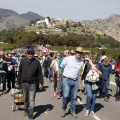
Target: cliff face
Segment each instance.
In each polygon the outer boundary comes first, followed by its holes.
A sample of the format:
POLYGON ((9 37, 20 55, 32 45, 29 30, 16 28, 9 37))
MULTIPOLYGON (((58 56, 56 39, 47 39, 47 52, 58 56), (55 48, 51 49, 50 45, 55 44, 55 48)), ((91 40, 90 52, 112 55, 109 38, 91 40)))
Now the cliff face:
POLYGON ((110 16, 110 17, 103 20, 99 19, 91 21, 87 20, 81 22, 82 25, 85 26, 96 29, 97 30, 99 30, 107 35, 112 37, 117 40, 120 41, 120 15, 114 15, 110 16))

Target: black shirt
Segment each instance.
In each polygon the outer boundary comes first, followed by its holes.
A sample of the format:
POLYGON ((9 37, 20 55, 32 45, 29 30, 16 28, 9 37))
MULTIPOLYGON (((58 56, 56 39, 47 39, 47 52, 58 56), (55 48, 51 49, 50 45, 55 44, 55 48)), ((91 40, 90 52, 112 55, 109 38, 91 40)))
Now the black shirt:
MULTIPOLYGON (((2 70, 6 72, 8 72, 8 67, 7 63, 0 62, 0 70, 2 70)), ((2 59, 4 60, 2 61, 9 62, 8 58, 4 57, 2 59)))
POLYGON ((36 59, 35 58, 31 61, 27 58, 23 58, 20 63, 19 67, 18 76, 18 83, 28 83, 26 82, 31 83, 36 83, 34 84, 38 83, 43 85, 43 80, 42 69, 39 61, 36 59))

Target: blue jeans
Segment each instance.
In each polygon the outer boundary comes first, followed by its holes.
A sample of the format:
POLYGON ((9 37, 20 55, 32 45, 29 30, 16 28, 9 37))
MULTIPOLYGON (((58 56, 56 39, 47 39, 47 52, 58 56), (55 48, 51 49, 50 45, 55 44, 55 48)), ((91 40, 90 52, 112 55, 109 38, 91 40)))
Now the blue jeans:
POLYGON ((61 74, 60 77, 60 87, 62 91, 63 89, 63 74, 61 74))
POLYGON ((43 67, 44 71, 44 77, 48 77, 48 70, 47 66, 45 66, 43 67))
POLYGON ((106 80, 102 80, 101 89, 100 93, 102 93, 103 89, 105 89, 105 93, 104 97, 108 97, 108 92, 110 79, 106 80))
POLYGON ((86 109, 90 111, 94 111, 95 104, 96 100, 96 96, 97 96, 98 89, 96 90, 92 90, 92 84, 91 83, 86 81, 86 82, 85 86, 87 95, 86 104, 86 109))
POLYGON ((55 72, 54 75, 54 92, 57 92, 55 93, 60 94, 60 82, 57 81, 57 72, 55 72))
POLYGON ((63 78, 63 96, 62 105, 62 109, 66 109, 67 107, 67 105, 70 99, 71 99, 71 109, 70 110, 72 114, 75 113, 76 107, 77 94, 78 90, 78 80, 74 80, 64 77, 63 78))
POLYGON ((49 80, 51 80, 52 72, 51 68, 49 67, 47 67, 48 75, 49 80))
POLYGON ((10 91, 11 88, 11 81, 12 83, 12 88, 15 88, 15 73, 13 72, 8 72, 7 75, 7 79, 8 85, 7 86, 10 91))
POLYGON ((22 86, 24 98, 24 102, 25 110, 28 110, 29 112, 29 116, 33 116, 33 114, 35 103, 36 89, 36 84, 22 83, 22 86))

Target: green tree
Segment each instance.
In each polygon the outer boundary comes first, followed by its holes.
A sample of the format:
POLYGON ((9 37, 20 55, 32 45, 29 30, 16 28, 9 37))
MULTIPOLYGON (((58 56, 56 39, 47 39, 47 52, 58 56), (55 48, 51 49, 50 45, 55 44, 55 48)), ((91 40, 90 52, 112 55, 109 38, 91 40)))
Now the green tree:
POLYGON ((66 21, 66 28, 69 28, 70 26, 69 21, 66 21))

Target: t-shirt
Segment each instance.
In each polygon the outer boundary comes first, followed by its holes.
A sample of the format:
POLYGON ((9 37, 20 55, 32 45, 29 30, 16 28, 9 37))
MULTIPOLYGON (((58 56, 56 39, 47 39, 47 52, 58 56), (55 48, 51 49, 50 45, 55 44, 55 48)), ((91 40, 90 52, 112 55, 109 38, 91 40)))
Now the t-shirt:
POLYGON ((8 62, 10 62, 12 63, 8 65, 8 71, 11 72, 15 72, 15 68, 11 65, 13 65, 17 64, 16 60, 12 58, 8 60, 10 61, 8 62))
POLYGON ((59 61, 60 60, 56 59, 51 62, 54 64, 53 69, 54 72, 57 72, 58 70, 58 65, 59 61))
MULTIPOLYGON (((8 70, 7 63, 0 62, 0 72, 8 72, 8 70)), ((8 58, 4 57, 2 58, 0 58, 0 59, 4 59, 2 60, 8 62, 9 61, 8 58)))
MULTIPOLYGON (((58 64, 58 68, 60 68, 60 66, 64 58, 63 56, 61 59, 60 57, 60 60, 58 64)), ((63 75, 64 69, 61 69, 60 73, 61 71, 61 75, 62 73, 63 75)))
POLYGON ((80 72, 82 68, 84 63, 82 59, 78 60, 77 60, 75 56, 68 56, 70 57, 65 57, 67 58, 63 59, 63 61, 60 66, 60 67, 64 69, 63 76, 67 77, 68 78, 72 78, 70 79, 77 80, 79 78, 80 72))

